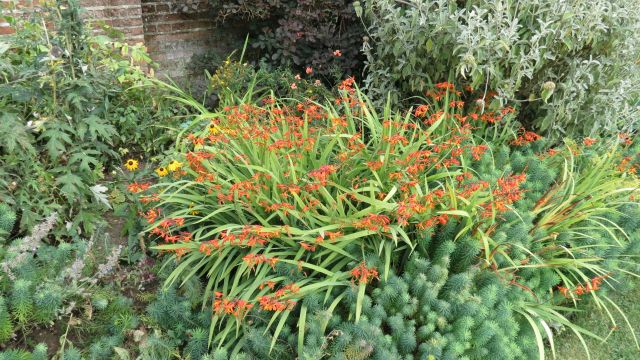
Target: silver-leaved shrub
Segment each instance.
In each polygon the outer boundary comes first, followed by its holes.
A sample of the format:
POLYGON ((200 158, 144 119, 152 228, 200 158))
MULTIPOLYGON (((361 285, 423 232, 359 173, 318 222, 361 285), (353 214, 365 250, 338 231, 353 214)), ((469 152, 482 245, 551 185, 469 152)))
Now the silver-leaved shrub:
POLYGON ((640 100, 640 2, 620 0, 574 1, 540 0, 515 1, 507 0, 367 0, 354 3, 357 12, 367 23, 369 33, 364 45, 368 72, 365 83, 373 98, 390 93, 396 102, 421 94, 435 82, 454 79, 460 84, 465 83, 495 98, 497 103, 514 102, 521 104, 521 120, 546 133, 584 135, 605 131, 627 131, 637 128, 640 100))

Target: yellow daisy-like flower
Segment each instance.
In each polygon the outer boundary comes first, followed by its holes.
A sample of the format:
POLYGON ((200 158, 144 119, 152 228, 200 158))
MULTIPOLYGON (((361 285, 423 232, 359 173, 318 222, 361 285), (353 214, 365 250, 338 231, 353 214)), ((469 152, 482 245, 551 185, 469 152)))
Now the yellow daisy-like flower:
POLYGON ((180 169, 183 164, 180 162, 176 160, 172 160, 167 167, 170 172, 174 172, 180 169))
POLYGON ((167 175, 168 174, 168 170, 164 167, 160 167, 155 169, 156 174, 160 177, 163 177, 167 175))
POLYGON ((211 125, 210 124, 209 129, 210 134, 215 135, 220 132, 219 131, 218 129, 215 125, 211 125))
POLYGON ((128 159, 125 163, 124 167, 125 166, 129 171, 133 171, 139 168, 139 163, 137 160, 133 159, 128 159))

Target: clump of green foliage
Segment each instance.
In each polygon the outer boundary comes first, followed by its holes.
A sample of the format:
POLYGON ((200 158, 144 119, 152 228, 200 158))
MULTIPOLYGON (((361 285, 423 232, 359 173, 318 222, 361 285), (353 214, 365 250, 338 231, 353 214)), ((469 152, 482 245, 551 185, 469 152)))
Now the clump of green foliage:
POLYGON ((38 7, 36 11, 15 18, 6 17, 16 32, 2 38, 0 49, 0 200, 20 210, 20 228, 24 231, 34 226, 40 218, 54 211, 58 212, 63 220, 71 222, 70 233, 80 229, 90 232, 99 220, 98 214, 108 208, 103 187, 107 170, 113 165, 119 166, 121 156, 127 153, 133 156, 141 152, 160 152, 167 143, 166 124, 159 126, 171 113, 154 100, 143 68, 151 61, 142 46, 133 46, 105 36, 93 36, 80 19, 77 1, 55 1, 38 7), (52 23, 52 28, 44 28, 43 23, 52 23))
POLYGON ((569 2, 565 1, 539 0, 522 2, 471 0, 460 1, 438 0, 368 0, 357 2, 356 7, 368 25, 369 42, 364 48, 367 55, 366 87, 373 98, 389 94, 396 102, 414 95, 422 95, 433 83, 452 79, 484 91, 486 98, 494 98, 498 104, 516 100, 521 105, 520 120, 548 134, 587 135, 604 131, 627 131, 638 126, 637 121, 640 89, 638 85, 640 43, 636 35, 640 30, 640 5, 636 2, 618 0, 569 2))
MULTIPOLYGON (((484 359, 489 356, 501 359, 528 359, 546 351, 542 338, 549 337, 552 352, 560 345, 554 339, 557 329, 572 332, 582 341, 585 335, 602 342, 591 330, 569 320, 568 315, 588 302, 601 308, 607 324, 623 331, 633 329, 624 312, 609 296, 611 291, 623 287, 627 273, 638 271, 633 259, 640 254, 640 233, 637 225, 640 207, 626 197, 639 191, 627 177, 612 166, 597 165, 604 148, 577 147, 569 143, 569 149, 547 152, 545 141, 538 141, 529 145, 512 149, 504 146, 495 150, 493 158, 483 158, 475 168, 486 176, 498 176, 504 172, 528 170, 525 196, 497 220, 485 244, 469 235, 457 236, 462 224, 450 221, 430 238, 424 239, 405 265, 397 269, 401 276, 393 274, 368 288, 363 304, 363 316, 356 324, 349 315, 357 304, 357 287, 353 286, 328 298, 318 294, 306 296, 300 314, 305 321, 285 323, 274 349, 269 348, 269 339, 254 337, 245 340, 244 351, 256 357, 288 358, 297 355, 301 358, 380 359, 391 358, 484 359), (576 163, 567 169, 564 155, 576 157, 576 163), (567 184, 562 178, 571 178, 573 192, 565 192, 567 184), (604 278, 603 284, 594 286, 593 278, 604 278), (570 198, 556 199, 558 191, 570 198), (303 338, 294 329, 304 327, 303 338), (602 226, 610 221, 613 227, 602 226)), ((624 161, 623 153, 636 153, 635 147, 618 150, 616 159, 604 157, 607 161, 624 161)), ((262 333, 269 325, 256 321, 258 333, 262 333)), ((380 264, 380 260, 371 256, 366 259, 367 264, 380 264)))
POLYGON ((208 88, 207 93, 215 95, 218 101, 217 105, 222 107, 242 102, 249 102, 255 99, 263 99, 271 95, 280 98, 287 98, 294 99, 307 98, 318 102, 331 95, 330 91, 323 85, 317 77, 312 74, 302 76, 293 74, 290 70, 284 69, 270 70, 268 66, 255 66, 248 63, 242 63, 242 56, 239 60, 226 59, 208 78, 208 88))
POLYGON ((624 137, 585 138, 581 144, 568 139, 563 148, 519 126, 512 107, 483 112, 472 93, 458 91, 452 83, 438 83, 425 103, 407 112, 395 112, 388 103, 380 113, 349 79, 340 84, 340 96, 323 105, 314 102, 233 96, 219 111, 211 112, 182 92, 179 99, 199 112, 166 166, 172 171, 148 192, 158 194, 144 215, 158 249, 177 254, 166 262, 175 268, 166 281, 169 286, 201 276, 207 279, 202 306, 215 308, 208 340, 213 347, 237 355, 241 350, 253 357, 346 358, 485 358, 524 359, 544 352, 544 338, 553 343, 553 326, 567 327, 581 336, 594 334, 573 324, 567 317, 586 296, 610 312, 621 310, 607 299, 608 284, 623 278, 640 243, 632 220, 637 213, 638 165, 632 140, 624 137))

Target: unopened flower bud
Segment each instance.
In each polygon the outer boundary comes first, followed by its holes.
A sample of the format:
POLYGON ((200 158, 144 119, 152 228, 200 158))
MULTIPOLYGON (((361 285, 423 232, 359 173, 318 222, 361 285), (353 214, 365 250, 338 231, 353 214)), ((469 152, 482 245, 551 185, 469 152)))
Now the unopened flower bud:
POLYGON ((551 81, 546 81, 542 86, 543 90, 550 91, 556 90, 555 89, 556 85, 555 83, 551 81))

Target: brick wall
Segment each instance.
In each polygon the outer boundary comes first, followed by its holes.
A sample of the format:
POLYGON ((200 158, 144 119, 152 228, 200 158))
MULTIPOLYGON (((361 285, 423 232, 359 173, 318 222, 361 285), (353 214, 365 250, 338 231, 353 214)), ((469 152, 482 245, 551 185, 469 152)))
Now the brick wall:
POLYGON ((161 0, 141 0, 142 6, 142 17, 144 25, 144 36, 145 44, 153 58, 162 65, 165 74, 175 77, 185 74, 185 67, 194 54, 200 54, 210 50, 216 51, 225 54, 242 45, 243 36, 240 30, 231 26, 219 27, 212 21, 213 16, 209 12, 207 0, 197 0, 195 4, 197 9, 186 13, 175 10, 172 6, 173 1, 161 0))
POLYGON ((131 43, 137 43, 144 42, 144 33, 142 17, 142 10, 140 0, 81 0, 80 3, 84 10, 83 16, 89 21, 94 21, 96 24, 103 23, 123 32, 127 41, 131 43))
MULTIPOLYGON (((193 55, 211 51, 225 54, 242 46, 244 38, 244 31, 238 27, 230 26, 219 27, 212 20, 213 16, 209 12, 207 0, 195 0, 186 12, 180 11, 174 4, 181 4, 181 0, 80 0, 80 4, 85 10, 83 16, 97 28, 103 23, 123 32, 127 41, 131 43, 144 43, 153 59, 160 64, 158 73, 168 75, 174 78, 188 75, 186 67, 193 55)), ((0 35, 14 32, 0 16, 0 35)), ((32 7, 37 1, 19 0, 20 7, 32 7)), ((1 0, 3 14, 8 11, 11 0, 1 0)))
POLYGON ((14 1, 10 0, 0 0, 0 35, 5 35, 14 33, 14 30, 10 26, 5 17, 8 16, 13 17, 20 16, 24 8, 28 9, 37 6, 37 1, 20 0, 14 7, 14 1))

